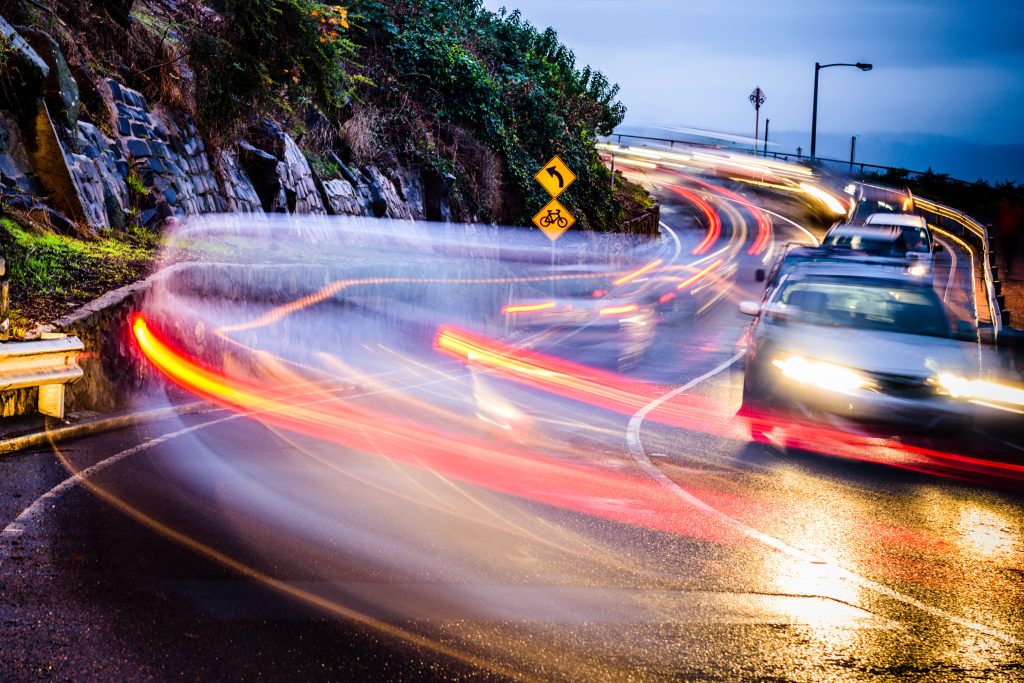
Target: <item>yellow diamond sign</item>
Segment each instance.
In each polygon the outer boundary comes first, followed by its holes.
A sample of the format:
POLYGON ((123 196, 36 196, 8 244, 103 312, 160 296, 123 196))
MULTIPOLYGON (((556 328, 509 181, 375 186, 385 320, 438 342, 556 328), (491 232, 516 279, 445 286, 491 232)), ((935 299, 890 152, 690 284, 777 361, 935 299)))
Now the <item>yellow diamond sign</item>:
POLYGON ((539 211, 533 218, 533 222, 553 243, 576 222, 571 213, 554 198, 539 211))
POLYGON ((551 160, 540 169, 534 177, 552 197, 557 197, 574 182, 576 176, 565 164, 558 156, 554 156, 551 160))

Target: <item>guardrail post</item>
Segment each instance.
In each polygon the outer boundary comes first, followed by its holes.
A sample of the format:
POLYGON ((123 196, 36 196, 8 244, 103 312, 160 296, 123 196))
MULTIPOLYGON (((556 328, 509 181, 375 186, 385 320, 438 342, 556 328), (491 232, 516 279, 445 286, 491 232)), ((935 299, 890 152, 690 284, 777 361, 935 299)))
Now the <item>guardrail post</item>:
POLYGON ((49 384, 38 387, 38 412, 44 415, 55 417, 63 420, 64 414, 65 384, 49 384))

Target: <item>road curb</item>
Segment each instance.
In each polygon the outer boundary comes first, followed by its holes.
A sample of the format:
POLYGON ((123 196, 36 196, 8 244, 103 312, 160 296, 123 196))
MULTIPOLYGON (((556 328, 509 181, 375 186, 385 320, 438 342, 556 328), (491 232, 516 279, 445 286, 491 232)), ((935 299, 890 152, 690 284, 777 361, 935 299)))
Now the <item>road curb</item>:
POLYGON ((181 405, 141 411, 115 416, 97 418, 84 423, 57 428, 0 440, 0 457, 15 454, 26 449, 48 444, 54 442, 83 437, 102 432, 150 422, 158 421, 182 415, 219 410, 206 401, 196 401, 181 405))

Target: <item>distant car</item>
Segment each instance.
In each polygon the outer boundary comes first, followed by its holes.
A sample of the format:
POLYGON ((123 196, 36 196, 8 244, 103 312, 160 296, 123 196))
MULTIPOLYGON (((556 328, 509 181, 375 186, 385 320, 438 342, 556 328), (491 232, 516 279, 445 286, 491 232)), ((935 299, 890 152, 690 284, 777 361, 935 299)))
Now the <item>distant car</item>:
POLYGON ((917 261, 925 270, 925 274, 931 274, 934 266, 934 253, 942 251, 942 246, 935 242, 925 219, 920 216, 909 214, 883 213, 870 214, 864 225, 885 228, 897 229, 901 231, 905 242, 908 259, 917 261))
POLYGON ((853 193, 856 200, 855 208, 849 222, 863 222, 867 216, 877 213, 900 214, 914 211, 914 198, 909 189, 902 191, 863 183, 859 183, 853 193))
POLYGON ((755 279, 759 282, 766 282, 765 299, 769 297, 783 275, 802 263, 851 263, 887 267, 902 272, 907 272, 907 264, 905 258, 891 255, 903 253, 886 239, 878 240, 876 235, 872 234, 867 243, 857 242, 858 249, 853 249, 850 244, 853 240, 850 233, 839 235, 834 244, 826 238, 822 246, 817 247, 796 243, 790 243, 785 246, 782 254, 767 273, 762 269, 755 270, 755 279))
MULTIPOLYGON (((968 402, 956 399, 959 383, 977 375, 976 332, 965 322, 954 330, 933 286, 904 272, 848 263, 803 263, 784 275, 765 303, 742 302, 740 311, 755 316, 748 338, 743 389, 744 413, 756 416, 776 414, 833 417, 874 425, 911 427, 950 433, 970 424, 973 412, 968 402)), ((765 424, 754 420, 755 431, 765 424)))
POLYGON ((907 246, 901 230, 897 228, 885 228, 863 225, 856 225, 844 224, 829 230, 822 241, 822 247, 827 249, 852 251, 867 256, 905 260, 907 256, 907 246))

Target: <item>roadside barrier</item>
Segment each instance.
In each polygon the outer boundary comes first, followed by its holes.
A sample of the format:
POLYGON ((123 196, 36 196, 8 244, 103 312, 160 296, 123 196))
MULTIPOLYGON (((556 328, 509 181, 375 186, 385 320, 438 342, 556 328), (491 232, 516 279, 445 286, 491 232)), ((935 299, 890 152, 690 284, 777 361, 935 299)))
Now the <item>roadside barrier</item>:
POLYGON ((34 387, 38 387, 38 411, 43 414, 59 418, 64 418, 65 384, 82 378, 83 372, 78 365, 79 354, 85 349, 79 338, 53 335, 49 338, 33 341, 0 343, 0 391, 34 387))

